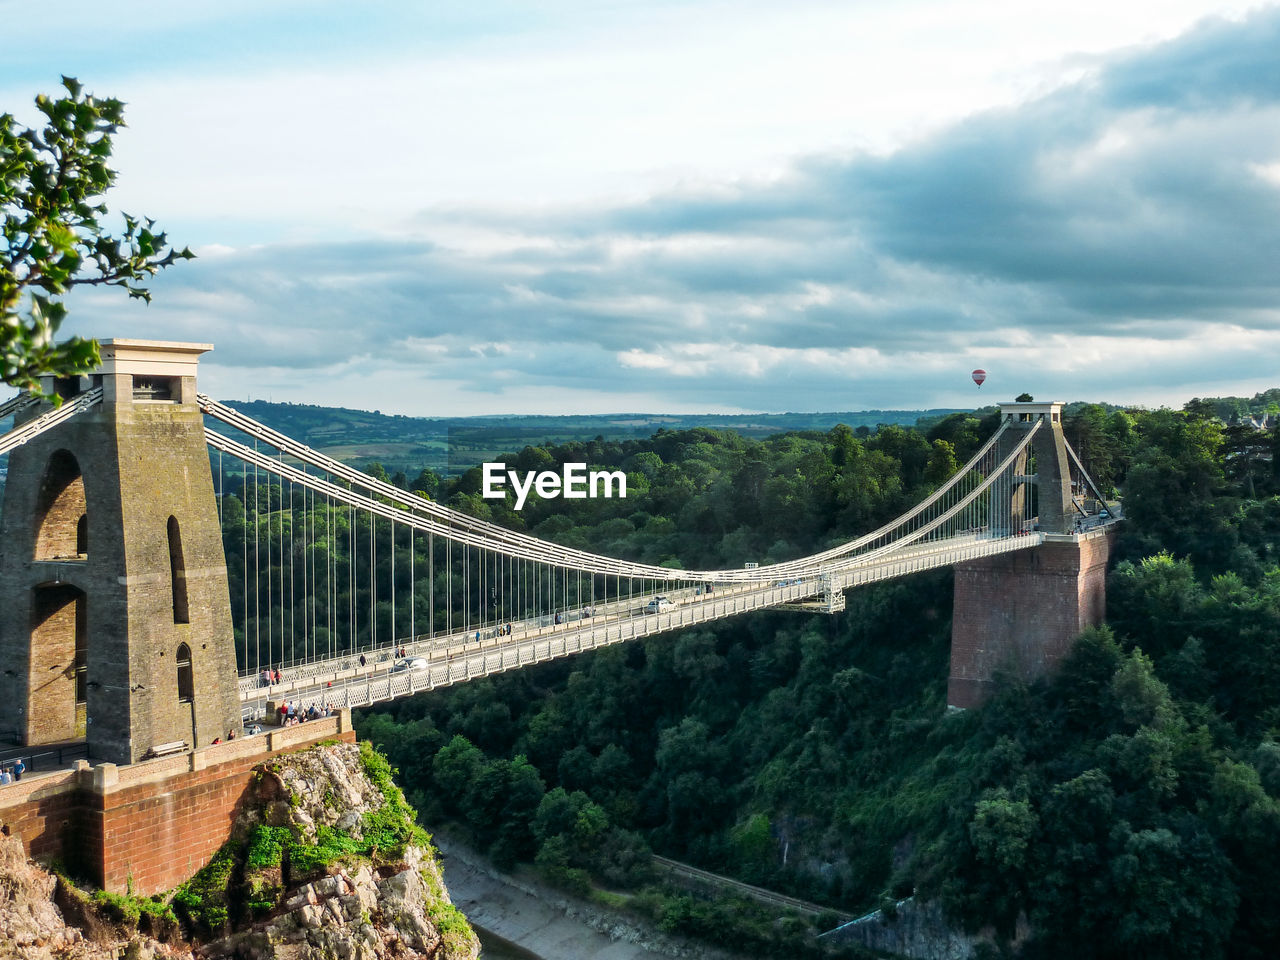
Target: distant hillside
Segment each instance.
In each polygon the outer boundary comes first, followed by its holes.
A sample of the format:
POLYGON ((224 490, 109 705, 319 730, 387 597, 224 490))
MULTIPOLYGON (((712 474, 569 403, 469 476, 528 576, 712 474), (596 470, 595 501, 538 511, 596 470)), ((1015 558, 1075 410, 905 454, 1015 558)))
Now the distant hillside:
POLYGON ((918 419, 936 419, 957 411, 946 409, 728 415, 724 414, 659 415, 640 413, 593 415, 418 418, 304 404, 224 401, 247 415, 298 440, 341 459, 356 462, 379 461, 389 469, 418 470, 425 466, 443 475, 457 475, 482 462, 529 445, 552 444, 603 436, 607 441, 649 436, 660 429, 677 430, 701 427, 732 430, 757 438, 788 431, 813 430, 827 431, 837 424, 874 429, 881 424, 913 425, 918 419))
POLYGON ((1280 388, 1272 388, 1256 394, 1251 398, 1234 397, 1196 398, 1185 404, 1185 409, 1205 413, 1210 413, 1229 424, 1246 419, 1280 415, 1280 388))
MULTIPOLYGON (((699 427, 733 430, 755 439, 786 431, 827 430, 840 423, 872 430, 882 424, 918 425, 924 430, 959 409, 885 410, 763 414, 687 414, 665 415, 638 413, 594 415, 421 418, 307 404, 276 403, 261 401, 223 401, 269 426, 340 459, 362 466, 376 460, 388 468, 416 472, 425 467, 441 475, 455 476, 480 463, 531 445, 554 444, 603 436, 607 441, 649 436, 661 429, 678 430, 699 427)), ((1193 399, 1184 408, 1214 415, 1229 423, 1243 417, 1277 412, 1280 387, 1246 398, 1232 397, 1193 399)), ((4 482, 7 456, 0 456, 0 490, 4 482)), ((12 418, 0 419, 0 433, 10 428, 12 418)), ((1084 404, 1078 401, 1067 404, 1069 414, 1084 404)), ((987 407, 971 411, 980 416, 995 408, 987 407)), ((1103 407, 1109 411, 1122 408, 1104 402, 1103 407)))

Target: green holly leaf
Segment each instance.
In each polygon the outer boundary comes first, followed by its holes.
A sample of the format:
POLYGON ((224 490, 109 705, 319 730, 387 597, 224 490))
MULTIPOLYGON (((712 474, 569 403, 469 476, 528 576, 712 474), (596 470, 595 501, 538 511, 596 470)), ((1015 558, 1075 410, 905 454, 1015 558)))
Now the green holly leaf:
POLYGON ((176 251, 151 218, 124 215, 124 231, 117 238, 102 224, 108 208, 100 198, 113 184, 117 174, 109 165, 113 134, 124 125, 124 102, 87 94, 76 78, 63 76, 62 85, 68 94, 55 99, 39 93, 34 104, 48 122, 39 130, 19 127, 11 113, 0 114, 0 381, 38 393, 40 376, 71 376, 90 371, 99 361, 97 342, 80 338, 55 339, 66 310, 58 298, 76 285, 122 286, 130 297, 150 302, 150 291, 139 282, 178 261, 194 258, 188 246, 176 251))

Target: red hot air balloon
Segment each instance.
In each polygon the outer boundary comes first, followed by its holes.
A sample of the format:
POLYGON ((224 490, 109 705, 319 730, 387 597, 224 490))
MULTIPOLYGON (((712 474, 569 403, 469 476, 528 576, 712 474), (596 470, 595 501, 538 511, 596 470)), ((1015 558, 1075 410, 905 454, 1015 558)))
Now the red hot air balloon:
POLYGON ((971 377, 976 384, 980 389, 987 376, 986 370, 981 369, 976 369, 972 371, 971 377))

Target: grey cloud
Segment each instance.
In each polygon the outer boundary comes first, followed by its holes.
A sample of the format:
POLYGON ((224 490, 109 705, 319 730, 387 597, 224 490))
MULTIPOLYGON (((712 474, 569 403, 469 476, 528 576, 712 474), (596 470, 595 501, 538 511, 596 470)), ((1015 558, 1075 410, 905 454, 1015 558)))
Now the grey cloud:
POLYGON ((1189 33, 1111 66, 1104 94, 1108 102, 1120 107, 1151 106, 1177 107, 1183 109, 1220 108, 1234 101, 1274 102, 1280 95, 1280 61, 1275 52, 1280 49, 1280 19, 1274 10, 1260 11, 1241 24, 1216 19, 1206 20, 1189 33))
MULTIPOLYGON (((1096 288, 1108 288, 1112 315, 1214 310, 1219 296, 1259 305, 1273 298, 1280 192, 1253 170, 1280 157, 1280 11, 1271 8, 1238 23, 1211 22, 1178 41, 1130 54, 1101 69, 1095 77, 1030 104, 977 116, 927 141, 885 157, 804 163, 784 182, 754 190, 739 188, 706 197, 673 195, 585 220, 599 231, 614 230, 643 236, 712 233, 732 237, 807 238, 814 251, 833 238, 852 233, 883 255, 949 272, 1044 285, 1064 302, 1097 303, 1096 288)), ((691 289, 713 288, 717 275, 706 262, 691 257, 659 278, 684 281, 691 289)), ((747 266, 736 276, 725 272, 724 281, 752 291, 773 278, 747 266)), ((805 270, 793 270, 791 279, 808 278, 805 270)), ((561 229, 581 234, 583 223, 561 229)))
MULTIPOLYGON (((127 317, 134 334, 215 339, 221 364, 320 370, 354 362, 391 365, 411 378, 460 381, 476 392, 497 394, 528 385, 651 394, 666 401, 772 409, 850 406, 855 388, 866 406, 930 405, 916 374, 897 358, 1003 348, 1007 330, 1031 339, 1052 332, 1177 342, 1219 322, 1257 331, 1279 328, 1280 185, 1257 172, 1280 158, 1280 9, 1270 8, 1237 23, 1210 22, 1171 42, 1118 55, 1083 81, 1032 102, 976 116, 888 156, 809 159, 775 182, 669 193, 636 205, 532 214, 489 210, 425 210, 417 221, 492 230, 519 241, 491 254, 406 239, 251 248, 181 266, 156 282, 156 304, 146 312, 95 297, 94 334, 127 317), (851 386, 847 374, 780 361, 755 374, 691 376, 619 363, 618 356, 634 349, 661 356, 703 342, 726 350, 874 347, 884 363, 851 386)), ((1106 396, 1119 378, 1135 387, 1196 375, 1187 359, 1157 359, 1129 370, 1119 355, 1103 359, 1095 386, 1106 396)), ((1246 343, 1213 359, 1225 369, 1254 370, 1257 350, 1246 343)))

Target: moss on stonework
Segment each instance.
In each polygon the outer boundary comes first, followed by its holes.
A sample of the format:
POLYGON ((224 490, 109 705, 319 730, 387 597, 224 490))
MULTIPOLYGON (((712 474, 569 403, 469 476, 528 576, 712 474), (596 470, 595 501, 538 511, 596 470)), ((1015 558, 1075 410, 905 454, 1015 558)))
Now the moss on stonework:
POLYGON ((159 895, 148 897, 141 897, 125 894, 115 894, 99 890, 92 893, 92 900, 108 918, 116 922, 126 923, 136 928, 147 926, 143 919, 148 917, 163 924, 177 924, 177 918, 166 897, 159 895))
POLYGON ((290 839, 290 830, 286 827, 275 827, 259 824, 253 827, 249 835, 245 858, 246 869, 261 869, 281 866, 284 846, 290 839))
POLYGON ((447 954, 465 954, 474 936, 468 921, 458 908, 446 900, 431 900, 427 906, 427 915, 441 936, 442 944, 447 954))
POLYGON ((321 872, 331 864, 367 856, 366 846, 359 841, 334 827, 323 825, 317 827, 314 841, 296 834, 287 842, 291 878, 299 878, 321 872))
POLYGON ((365 774, 382 795, 384 802, 380 808, 365 813, 363 819, 364 844, 369 855, 379 853, 391 857, 401 857, 406 846, 415 839, 415 833, 425 835, 416 824, 416 814, 393 779, 393 771, 387 759, 367 742, 360 742, 359 747, 362 766, 365 774))
POLYGON ((283 859, 285 845, 291 842, 291 830, 286 827, 276 827, 258 824, 250 830, 245 852, 243 887, 248 911, 256 916, 269 912, 279 900, 283 892, 283 859))
POLYGON ((132 929, 161 940, 168 940, 177 935, 179 923, 167 893, 143 897, 127 893, 121 894, 98 890, 84 890, 69 876, 60 863, 55 862, 48 867, 59 880, 59 893, 54 897, 60 906, 65 906, 58 897, 65 897, 77 904, 77 912, 95 914, 113 924, 128 929, 132 929))

